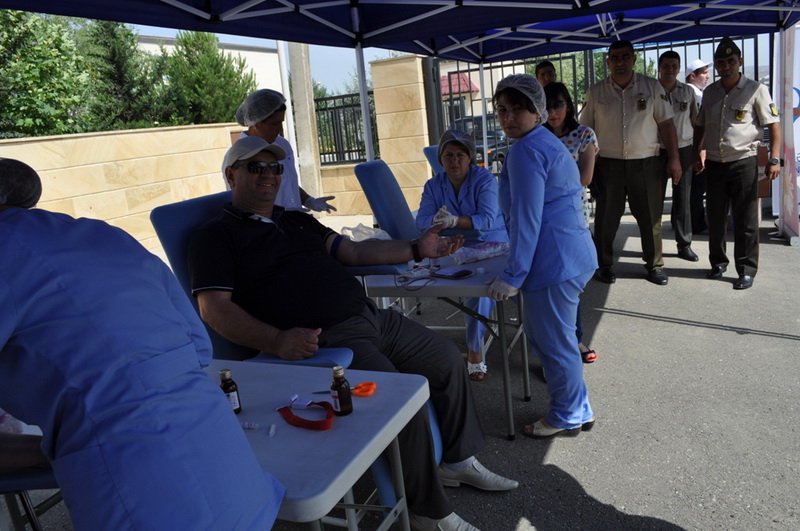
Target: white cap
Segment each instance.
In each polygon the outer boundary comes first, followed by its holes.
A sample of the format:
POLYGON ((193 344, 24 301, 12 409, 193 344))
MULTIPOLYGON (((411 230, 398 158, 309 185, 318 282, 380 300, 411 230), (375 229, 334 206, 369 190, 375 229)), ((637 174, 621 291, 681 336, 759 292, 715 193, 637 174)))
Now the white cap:
POLYGON ((695 59, 687 65, 686 70, 686 77, 687 77, 694 72, 699 69, 710 66, 711 63, 707 63, 700 59, 695 59))
POLYGON ((222 170, 223 176, 225 173, 225 169, 234 164, 239 160, 251 158, 260 152, 265 151, 274 155, 279 161, 286 158, 286 154, 282 147, 275 144, 270 144, 261 138, 254 136, 247 136, 240 139, 227 151, 223 161, 222 170))

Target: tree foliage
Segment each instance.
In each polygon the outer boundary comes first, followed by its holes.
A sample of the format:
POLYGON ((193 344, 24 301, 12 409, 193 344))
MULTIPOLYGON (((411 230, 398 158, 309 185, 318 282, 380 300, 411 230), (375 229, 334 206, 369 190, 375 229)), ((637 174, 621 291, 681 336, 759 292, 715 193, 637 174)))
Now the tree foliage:
POLYGON ((138 50, 136 35, 128 25, 109 21, 90 21, 79 34, 79 48, 85 57, 88 65, 93 88, 88 107, 89 127, 93 130, 110 130, 148 127, 169 121, 168 102, 164 99, 165 88, 163 73, 165 61, 163 50, 160 56, 154 56, 138 50))
POLYGON ((84 104, 89 82, 81 56, 77 52, 67 22, 57 17, 48 17, 20 11, 0 10, 0 136, 5 138, 61 134, 84 131, 84 104))
POLYGON ((236 109, 246 96, 256 88, 255 77, 248 69, 244 60, 222 52, 215 35, 196 32, 178 33, 175 52, 169 56, 162 47, 159 54, 150 54, 139 49, 136 36, 131 26, 120 23, 39 15, 27 12, 0 10, 0 138, 36 136, 169 125, 228 122, 234 119, 236 109))
POLYGON ((244 60, 222 52, 218 49, 218 39, 214 34, 195 32, 178 32, 175 52, 166 59, 166 74, 168 78, 167 95, 172 104, 176 122, 184 123, 212 123, 233 121, 236 110, 245 97, 256 88, 255 76, 248 71, 244 60))

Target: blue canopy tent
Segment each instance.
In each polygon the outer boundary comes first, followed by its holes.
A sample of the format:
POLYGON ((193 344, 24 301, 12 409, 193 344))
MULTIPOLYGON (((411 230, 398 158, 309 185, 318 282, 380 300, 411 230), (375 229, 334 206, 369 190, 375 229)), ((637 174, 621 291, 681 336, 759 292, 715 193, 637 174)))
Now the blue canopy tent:
MULTIPOLYGON (((334 46, 355 48, 362 94, 362 114, 366 128, 371 129, 366 95, 363 47, 376 47, 481 64, 491 62, 606 47, 615 40, 626 39, 636 44, 761 33, 780 32, 783 38, 782 57, 789 60, 794 51, 794 34, 785 32, 800 20, 799 0, 713 0, 706 2, 684 3, 666 0, 548 0, 537 2, 522 0, 117 0, 104 0, 0 0, 0 8, 14 9, 148 25, 334 46)), ((791 116, 791 91, 792 65, 790 60, 781 62, 784 116, 791 116)), ((793 178, 790 188, 795 199, 791 237, 798 238, 796 184, 793 178)), ((792 129, 784 124, 785 144, 791 145, 792 129)), ((373 149, 368 139, 367 155, 373 159, 373 149)), ((786 171, 794 176, 794 160, 786 171)))

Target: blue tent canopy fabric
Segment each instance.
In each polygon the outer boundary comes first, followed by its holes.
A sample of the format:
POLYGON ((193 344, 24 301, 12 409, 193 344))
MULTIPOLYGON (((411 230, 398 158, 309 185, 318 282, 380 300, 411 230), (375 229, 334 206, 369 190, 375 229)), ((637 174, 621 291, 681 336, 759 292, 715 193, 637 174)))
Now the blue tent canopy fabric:
POLYGON ((0 7, 53 14, 119 21, 129 23, 343 47, 377 47, 476 63, 552 55, 561 52, 601 48, 618 39, 631 40, 635 44, 772 32, 790 27, 800 19, 800 9, 778 0, 714 0, 702 3, 678 3, 665 0, 545 0, 537 3, 524 0, 335 0, 115 0, 38 0, 0 0, 0 7))

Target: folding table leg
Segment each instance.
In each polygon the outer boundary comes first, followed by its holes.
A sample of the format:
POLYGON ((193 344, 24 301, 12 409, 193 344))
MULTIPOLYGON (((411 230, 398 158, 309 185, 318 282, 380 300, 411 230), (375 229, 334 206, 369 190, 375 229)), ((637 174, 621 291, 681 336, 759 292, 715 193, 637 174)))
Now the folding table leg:
POLYGON ((523 380, 524 394, 524 399, 527 403, 531 401, 531 389, 529 365, 528 346, 528 342, 524 330, 524 324, 522 316, 524 315, 524 301, 522 291, 517 295, 518 313, 519 317, 518 321, 521 332, 521 343, 523 380))
POLYGON ((508 342, 505 330, 505 301, 499 301, 496 306, 498 317, 498 332, 502 362, 505 405, 508 427, 508 433, 507 438, 510 442, 515 439, 515 431, 513 423, 513 417, 512 402, 510 384, 510 375, 508 355, 508 342))

